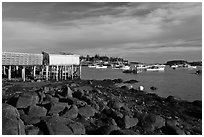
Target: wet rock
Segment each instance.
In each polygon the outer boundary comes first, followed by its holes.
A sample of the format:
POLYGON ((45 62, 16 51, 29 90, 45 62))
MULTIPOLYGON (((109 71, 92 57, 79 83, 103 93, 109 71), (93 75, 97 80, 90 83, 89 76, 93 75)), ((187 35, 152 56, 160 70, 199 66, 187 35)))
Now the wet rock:
POLYGON ((39 131, 39 128, 32 125, 27 125, 25 131, 26 131, 26 135, 38 135, 39 131))
POLYGON ((76 105, 73 105, 68 111, 67 110, 63 116, 64 117, 68 118, 69 119, 73 119, 77 118, 78 114, 78 110, 79 111, 76 105))
POLYGON ((171 102, 169 103, 174 103, 176 101, 174 97, 172 96, 168 96, 166 99, 166 101, 171 102))
POLYGON ((157 90, 157 88, 153 86, 149 88, 152 90, 157 90))
POLYGON ((55 116, 46 121, 46 124, 48 131, 50 135, 72 135, 73 133, 71 129, 67 126, 70 122, 68 119, 61 117, 55 116))
POLYGON ((69 126, 72 130, 74 135, 84 135, 85 133, 85 129, 84 125, 78 122, 74 122, 74 123, 69 124, 69 126))
POLYGON ((115 109, 119 109, 125 105, 118 100, 112 100, 108 102, 108 106, 115 109))
POLYGON ((114 83, 122 83, 124 81, 121 79, 115 79, 111 81, 114 83))
POLYGON ((34 105, 32 106, 30 106, 28 114, 28 116, 33 117, 39 117, 46 116, 47 112, 47 111, 48 110, 43 107, 38 106, 34 105))
POLYGON ((67 107, 68 107, 68 103, 56 102, 58 103, 52 103, 51 108, 49 111, 49 114, 57 114, 64 110, 66 106, 67 107))
POLYGON ((75 91, 79 91, 84 92, 87 94, 90 94, 88 93, 94 89, 90 86, 82 86, 74 88, 75 91))
POLYGON ((17 102, 16 107, 17 108, 27 108, 29 106, 37 104, 39 102, 39 98, 37 94, 33 93, 25 93, 21 95, 20 95, 17 102))
POLYGON ((79 114, 82 116, 87 118, 95 115, 96 110, 90 106, 88 105, 87 105, 84 107, 79 108, 79 114))
POLYGON ((135 132, 132 130, 115 130, 111 132, 110 135, 137 135, 139 134, 135 132))
POLYGON ((124 116, 121 120, 119 124, 121 128, 122 127, 123 127, 127 129, 133 127, 137 125, 138 121, 138 119, 136 118, 130 118, 130 117, 126 115, 127 116, 124 116))
POLYGON ((69 88, 71 87, 66 86, 63 88, 62 89, 59 93, 58 91, 58 95, 62 98, 66 98, 68 97, 72 98, 73 91, 69 88))
POLYGON ((78 90, 73 93, 73 97, 80 99, 84 96, 84 91, 82 90, 78 90))
POLYGON ((146 115, 142 121, 142 125, 144 130, 148 132, 152 132, 156 129, 163 128, 161 127, 165 126, 165 119, 158 115, 151 114, 147 114, 147 117, 146 115))
POLYGON ((168 133, 166 134, 177 135, 185 135, 185 132, 183 130, 178 127, 178 122, 175 120, 167 120, 166 123, 166 127, 164 132, 168 133))
POLYGON ((131 83, 129 84, 140 82, 136 80, 128 80, 130 81, 126 81, 122 83, 131 83))
POLYGON ((20 115, 17 109, 14 107, 10 105, 6 104, 3 103, 2 106, 2 134, 5 135, 24 135, 25 133, 25 126, 22 120, 20 119, 20 115))
POLYGON ((120 128, 114 125, 106 125, 104 126, 103 126, 99 128, 96 130, 96 134, 101 135, 109 135, 112 131, 116 130, 120 130, 118 129, 120 128))

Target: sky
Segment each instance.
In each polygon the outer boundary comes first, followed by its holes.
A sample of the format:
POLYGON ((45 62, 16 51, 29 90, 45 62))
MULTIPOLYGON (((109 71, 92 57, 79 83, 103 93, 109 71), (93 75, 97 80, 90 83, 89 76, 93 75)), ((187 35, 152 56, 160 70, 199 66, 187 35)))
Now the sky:
POLYGON ((180 59, 191 61, 202 61, 202 2, 183 2, 169 3, 147 2, 143 3, 135 2, 91 2, 30 2, 26 3, 18 2, 2 2, 2 51, 17 52, 40 53, 44 51, 52 53, 63 52, 79 54, 85 56, 88 54, 92 56, 96 54, 117 57, 121 57, 130 61, 136 61, 148 63, 164 63, 169 60, 180 59))

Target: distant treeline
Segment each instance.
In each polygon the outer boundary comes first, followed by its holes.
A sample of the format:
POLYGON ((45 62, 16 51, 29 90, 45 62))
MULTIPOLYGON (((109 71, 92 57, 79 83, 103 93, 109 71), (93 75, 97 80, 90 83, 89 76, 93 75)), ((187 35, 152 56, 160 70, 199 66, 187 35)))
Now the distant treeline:
POLYGON ((94 56, 87 55, 86 57, 82 56, 80 56, 80 58, 81 60, 90 61, 92 62, 102 60, 100 61, 108 62, 106 61, 111 62, 115 62, 119 61, 122 62, 127 61, 122 58, 116 57, 101 56, 97 54, 94 56))
POLYGON ((189 64, 193 66, 202 66, 202 61, 192 62, 188 62, 184 60, 174 60, 170 61, 167 61, 166 65, 170 65, 170 66, 174 65, 185 64, 189 64))

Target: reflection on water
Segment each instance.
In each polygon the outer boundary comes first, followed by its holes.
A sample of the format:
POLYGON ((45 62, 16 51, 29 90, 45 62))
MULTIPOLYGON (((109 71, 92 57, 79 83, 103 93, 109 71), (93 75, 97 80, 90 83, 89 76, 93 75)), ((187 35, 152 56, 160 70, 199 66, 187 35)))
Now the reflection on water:
POLYGON ((96 69, 84 67, 82 67, 82 79, 95 79, 99 80, 108 79, 113 79, 120 78, 124 80, 128 80, 135 79, 139 81, 138 83, 133 84, 133 87, 137 88, 140 84, 144 86, 146 91, 149 92, 154 92, 159 95, 163 97, 168 97, 166 96, 172 95, 179 99, 190 100, 188 101, 198 100, 202 100, 202 76, 200 75, 196 75, 194 74, 196 70, 180 69, 174 70, 170 68, 166 67, 165 72, 145 72, 137 74, 128 74, 122 73, 122 70, 110 69, 96 69), (158 89, 154 91, 153 91, 149 88, 152 86, 157 87, 158 89))

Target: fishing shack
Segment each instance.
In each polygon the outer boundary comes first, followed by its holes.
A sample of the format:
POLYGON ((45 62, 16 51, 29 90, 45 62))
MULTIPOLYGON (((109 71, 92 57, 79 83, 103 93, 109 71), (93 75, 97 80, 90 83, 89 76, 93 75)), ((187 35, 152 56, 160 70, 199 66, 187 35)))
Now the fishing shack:
POLYGON ((8 52, 2 52, 2 74, 5 78, 5 76, 10 80, 17 75, 21 75, 21 76, 24 82, 28 76, 29 75, 31 74, 33 78, 40 77, 40 78, 48 80, 53 79, 58 81, 59 80, 74 79, 72 78, 79 77, 80 79, 81 74, 80 55, 72 54, 67 54, 63 53, 57 54, 52 54, 44 52, 41 53, 43 54, 26 53, 8 52), (32 72, 30 73, 25 73, 27 72, 32 72))

